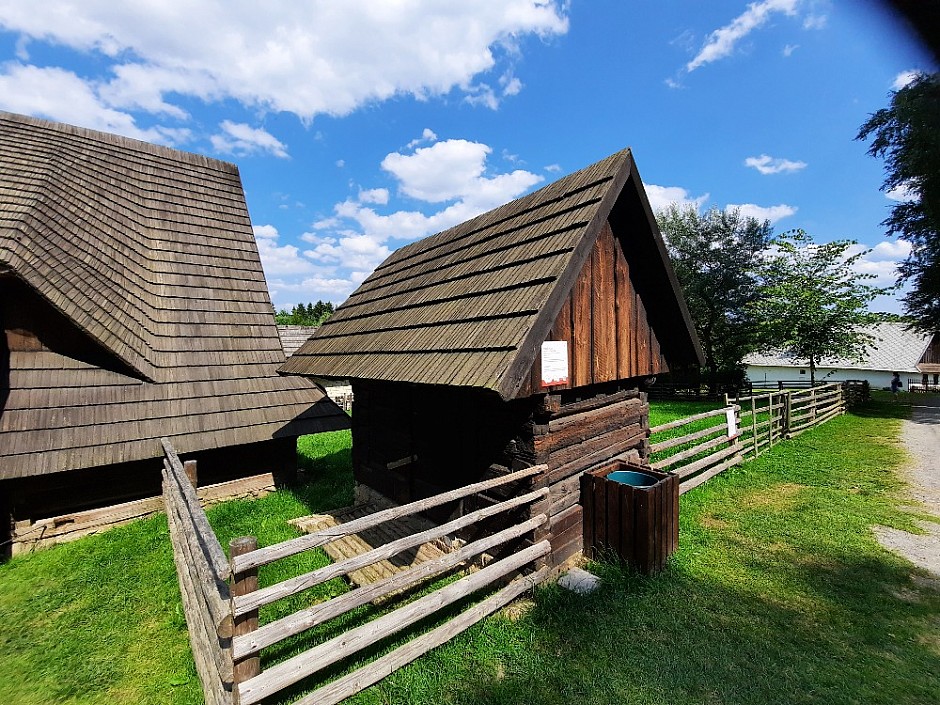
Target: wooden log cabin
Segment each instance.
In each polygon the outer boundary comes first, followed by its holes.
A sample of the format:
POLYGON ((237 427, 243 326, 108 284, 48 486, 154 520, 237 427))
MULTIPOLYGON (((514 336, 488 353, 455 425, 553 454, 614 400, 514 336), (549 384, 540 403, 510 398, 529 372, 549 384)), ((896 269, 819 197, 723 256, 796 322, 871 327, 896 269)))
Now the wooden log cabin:
POLYGON ((200 485, 265 472, 289 475, 296 467, 296 436, 348 426, 348 417, 310 380, 276 374, 284 359, 237 169, 232 164, 116 136, 0 112, 0 361, 0 528, 8 534, 10 521, 22 522, 160 493, 161 436, 169 436, 176 448, 199 461, 200 485))
POLYGON ((637 381, 677 368, 701 364, 701 349, 630 151, 625 150, 527 196, 394 252, 281 369, 286 373, 351 379, 355 398, 353 410, 353 460, 356 479, 399 502, 416 499, 521 465, 547 463, 554 564, 560 564, 582 549, 579 474, 622 455, 645 461, 648 455, 648 407, 637 381))

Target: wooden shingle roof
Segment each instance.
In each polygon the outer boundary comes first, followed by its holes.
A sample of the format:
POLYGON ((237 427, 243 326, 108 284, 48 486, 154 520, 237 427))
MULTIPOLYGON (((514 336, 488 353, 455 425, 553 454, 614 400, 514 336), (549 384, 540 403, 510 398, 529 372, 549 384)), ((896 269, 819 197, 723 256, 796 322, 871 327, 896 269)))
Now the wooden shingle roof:
POLYGON ((102 133, 0 112, 0 310, 9 345, 8 394, 0 406, 0 479, 143 459, 159 455, 159 436, 176 436, 174 443, 183 453, 347 426, 347 417, 310 381, 279 376, 275 371, 284 359, 237 169, 233 164, 102 133))
POLYGON ((650 304, 664 334, 664 353, 675 363, 699 363, 701 355, 687 310, 629 150, 624 150, 524 197, 440 233, 395 251, 281 369, 284 373, 486 388, 498 392, 505 400, 515 397, 605 222, 616 220, 643 262, 642 275, 658 293, 650 304))

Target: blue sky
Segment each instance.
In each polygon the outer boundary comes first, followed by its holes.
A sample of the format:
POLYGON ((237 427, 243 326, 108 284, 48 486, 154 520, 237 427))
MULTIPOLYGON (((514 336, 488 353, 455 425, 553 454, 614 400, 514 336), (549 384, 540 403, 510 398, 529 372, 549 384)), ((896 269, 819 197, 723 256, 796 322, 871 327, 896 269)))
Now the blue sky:
MULTIPOLYGON (((633 0, 480 0, 476 2, 325 0, 214 1, 0 0, 0 108, 99 129, 234 161, 239 166, 272 298, 277 308, 322 298, 340 303, 391 250, 502 204, 629 145, 655 208, 675 201, 729 208, 772 220, 776 233, 801 227, 820 241, 850 237, 875 250, 860 263, 883 284, 893 283, 895 262, 906 254, 904 243, 885 239, 881 223, 893 201, 880 191, 883 168, 854 138, 861 123, 915 70, 935 70, 930 57, 877 2, 824 0, 633 0)), ((878 301, 878 310, 900 311, 894 298, 878 301)))

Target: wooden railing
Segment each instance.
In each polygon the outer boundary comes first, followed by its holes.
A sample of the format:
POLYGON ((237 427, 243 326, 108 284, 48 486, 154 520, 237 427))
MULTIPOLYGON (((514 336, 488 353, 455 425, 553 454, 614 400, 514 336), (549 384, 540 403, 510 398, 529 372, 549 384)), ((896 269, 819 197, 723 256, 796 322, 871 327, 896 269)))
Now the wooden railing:
POLYGON ((418 635, 398 648, 300 698, 296 703, 306 705, 336 703, 371 685, 495 611, 548 577, 547 503, 546 465, 531 467, 405 505, 394 507, 271 546, 258 548, 252 536, 234 540, 227 560, 201 509, 190 500, 194 491, 172 446, 163 439, 166 462, 164 494, 191 643, 207 703, 255 704, 409 627, 483 589, 500 582, 504 584, 482 600, 429 631, 418 635), (259 567, 391 521, 511 483, 524 483, 525 488, 506 499, 464 515, 442 525, 401 538, 346 560, 259 589, 256 581, 259 567), (259 627, 257 609, 429 541, 445 537, 490 518, 521 511, 525 517, 496 532, 476 539, 436 559, 420 563, 376 583, 367 584, 259 627), (396 609, 263 670, 259 659, 260 651, 364 605, 464 566, 487 553, 497 557, 477 570, 396 609))
POLYGON ((234 680, 231 639, 235 633, 228 580, 230 575, 229 561, 210 526, 197 497, 191 477, 187 475, 187 468, 193 476, 194 464, 183 465, 169 441, 162 438, 164 452, 163 495, 180 590, 195 664, 201 679, 206 705, 226 705, 233 702, 234 680))
POLYGON ((680 478, 679 490, 681 494, 699 485, 723 471, 742 462, 742 457, 734 406, 701 413, 651 428, 651 451, 653 459, 650 466, 654 469, 677 474, 680 478), (686 430, 691 426, 700 426, 704 424, 705 428, 684 432, 678 436, 667 433, 681 429, 686 430), (711 425, 716 418, 725 421, 711 425), (657 440, 655 436, 661 436, 663 440, 657 440), (662 455, 667 451, 673 451, 667 455, 662 455))
POLYGON ((845 412, 845 394, 842 383, 831 383, 810 388, 775 391, 732 399, 725 397, 726 407, 677 420, 651 428, 651 468, 677 474, 680 478, 680 493, 687 491, 748 458, 756 457, 780 441, 792 438, 845 412))

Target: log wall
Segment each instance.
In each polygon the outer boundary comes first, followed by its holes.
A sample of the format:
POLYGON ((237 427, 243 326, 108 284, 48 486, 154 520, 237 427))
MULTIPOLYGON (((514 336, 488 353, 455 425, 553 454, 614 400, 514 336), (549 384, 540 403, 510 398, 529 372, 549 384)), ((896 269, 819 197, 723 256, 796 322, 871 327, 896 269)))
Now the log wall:
POLYGON ((617 457, 627 457, 644 464, 649 460, 649 409, 646 396, 635 389, 604 390, 592 395, 575 396, 571 393, 546 395, 536 414, 532 426, 532 444, 536 451, 533 461, 548 465, 549 506, 548 513, 552 547, 552 565, 559 566, 583 550, 582 518, 583 514, 580 492, 580 478, 585 471, 594 469, 617 457))
MULTIPOLYGON (((481 391, 355 381, 353 424, 353 461, 356 480, 403 504, 527 466, 541 464, 549 466, 545 481, 550 490, 543 509, 550 519, 548 529, 552 545, 551 563, 558 566, 582 549, 580 475, 616 457, 628 457, 646 463, 650 452, 647 396, 634 389, 620 389, 615 385, 595 386, 508 402, 481 391)), ((499 492, 481 494, 473 503, 449 503, 428 514, 439 523, 476 508, 505 499, 505 487, 499 492)), ((495 525, 468 528, 468 540, 475 531, 495 531, 495 525)))

